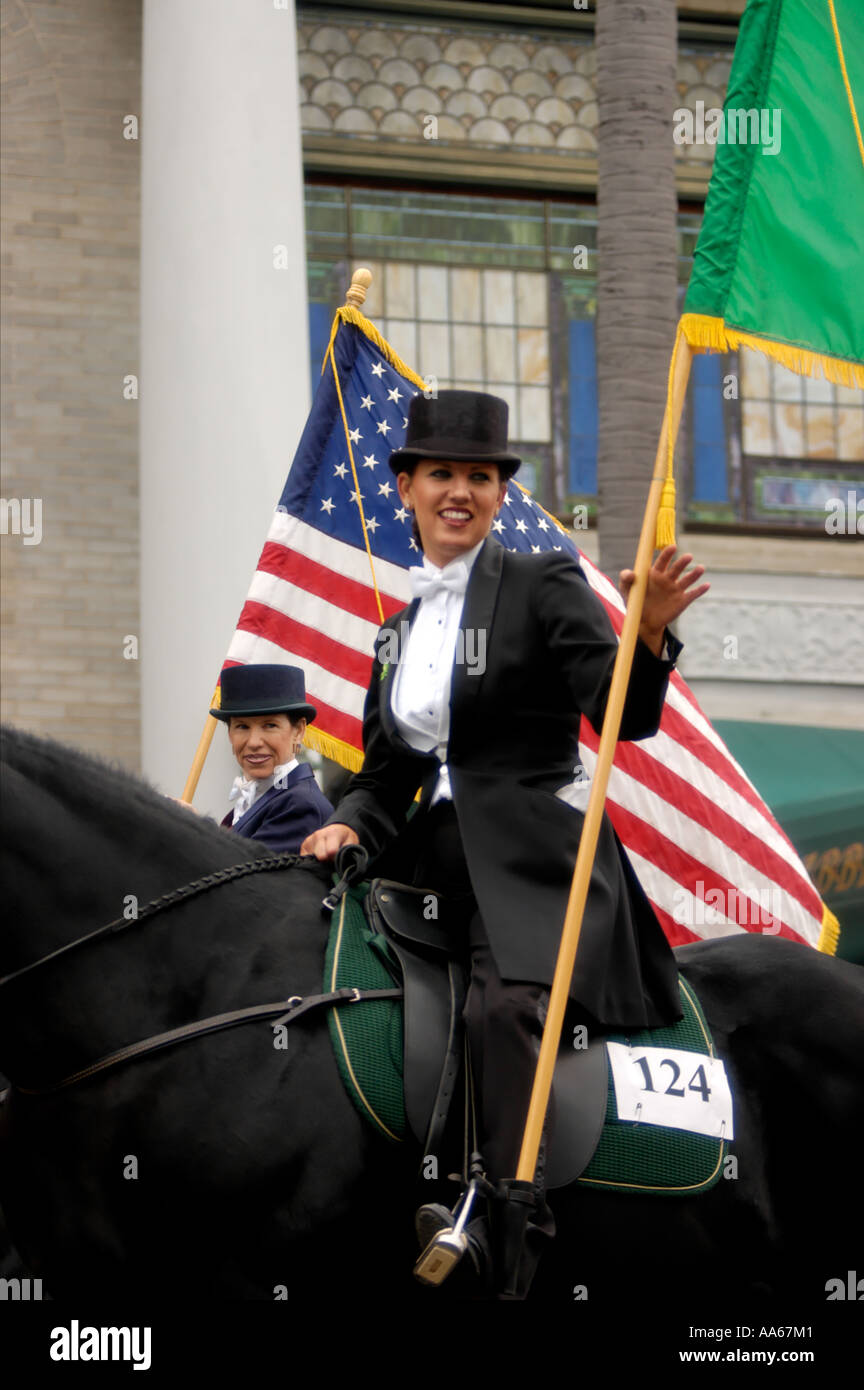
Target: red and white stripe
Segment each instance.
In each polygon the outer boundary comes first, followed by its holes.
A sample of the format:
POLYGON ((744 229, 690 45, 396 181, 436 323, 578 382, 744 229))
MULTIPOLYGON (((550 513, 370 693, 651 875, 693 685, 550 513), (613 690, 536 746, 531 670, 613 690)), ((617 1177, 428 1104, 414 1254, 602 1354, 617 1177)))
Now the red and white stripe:
MULTIPOLYGON (((660 731, 653 739, 619 744, 606 798, 610 818, 672 944, 747 930, 785 936, 817 946, 822 924, 822 903, 796 851, 700 709, 679 673, 672 673, 660 731)), ((362 753, 362 718, 374 637, 382 621, 365 551, 330 537, 287 513, 276 513, 225 664, 286 661, 304 669, 308 699, 319 709, 315 728, 362 753)), ((411 596, 406 569, 375 557, 375 576, 385 620, 405 606, 411 596)), ((611 581, 583 556, 581 561, 589 583, 603 603, 616 631, 620 633, 625 605, 611 581)), ((592 773, 599 736, 583 719, 581 741, 586 770, 592 773)))

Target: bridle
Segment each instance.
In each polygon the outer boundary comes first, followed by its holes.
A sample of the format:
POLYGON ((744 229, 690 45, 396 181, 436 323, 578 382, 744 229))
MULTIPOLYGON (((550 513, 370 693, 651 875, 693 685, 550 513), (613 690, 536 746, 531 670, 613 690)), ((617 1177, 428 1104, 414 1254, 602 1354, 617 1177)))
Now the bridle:
MULTIPOLYGON (((76 1084, 127 1061, 137 1059, 191 1039, 251 1022, 272 1018, 274 1028, 291 1023, 312 1010, 375 999, 402 998, 402 988, 364 990, 353 987, 344 987, 329 993, 303 996, 295 995, 275 1002, 219 1014, 157 1034, 119 1049, 56 1081, 37 1087, 29 1087, 14 1083, 0 1094, 0 1104, 6 1101, 12 1092, 33 1096, 47 1095, 76 1084)), ((308 856, 282 854, 249 861, 213 872, 153 899, 132 918, 122 916, 48 953, 44 956, 0 978, 2 988, 69 953, 152 919, 162 912, 212 889, 254 874, 286 870, 311 861, 308 856)), ((339 882, 323 900, 323 906, 331 911, 350 886, 362 876, 368 862, 367 853, 358 846, 346 846, 336 858, 339 882)))

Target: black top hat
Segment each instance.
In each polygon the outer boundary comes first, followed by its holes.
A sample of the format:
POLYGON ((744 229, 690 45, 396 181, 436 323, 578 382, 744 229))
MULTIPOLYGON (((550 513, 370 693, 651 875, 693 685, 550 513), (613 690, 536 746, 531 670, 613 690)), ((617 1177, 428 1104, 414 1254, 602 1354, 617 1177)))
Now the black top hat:
POLYGON ((479 461, 498 464, 501 478, 509 478, 520 467, 521 459, 507 449, 508 407, 506 401, 491 394, 467 390, 440 390, 437 397, 427 398, 421 393, 414 396, 410 402, 405 445, 390 454, 389 465, 395 474, 409 470, 422 458, 437 458, 456 461, 479 461))
POLYGON ((316 717, 317 709, 306 702, 304 673, 301 668, 282 664, 247 664, 225 668, 220 676, 221 699, 220 707, 211 709, 210 714, 227 723, 232 716, 247 716, 284 713, 300 718, 304 715, 310 723, 316 717))

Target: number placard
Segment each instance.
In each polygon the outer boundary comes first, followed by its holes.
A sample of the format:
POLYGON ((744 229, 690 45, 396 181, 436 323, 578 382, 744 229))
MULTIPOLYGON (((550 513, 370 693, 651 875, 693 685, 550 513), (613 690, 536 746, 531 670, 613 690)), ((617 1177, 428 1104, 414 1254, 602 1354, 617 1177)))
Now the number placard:
POLYGON ((675 1128, 726 1139, 734 1138, 731 1092, 722 1059, 702 1054, 664 1047, 631 1047, 607 1040, 606 1046, 613 1077, 619 1118, 675 1128))

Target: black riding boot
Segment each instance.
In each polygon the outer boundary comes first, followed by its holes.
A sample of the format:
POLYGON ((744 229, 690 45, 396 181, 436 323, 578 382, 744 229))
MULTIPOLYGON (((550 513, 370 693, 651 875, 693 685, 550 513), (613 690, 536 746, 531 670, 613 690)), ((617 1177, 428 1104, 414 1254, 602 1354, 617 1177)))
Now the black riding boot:
POLYGON ((523 1300, 527 1297, 539 1260, 555 1233, 555 1221, 542 1190, 537 1184, 515 1180, 500 1181, 495 1199, 490 1204, 490 1243, 493 1259, 495 1297, 501 1300, 523 1300))

